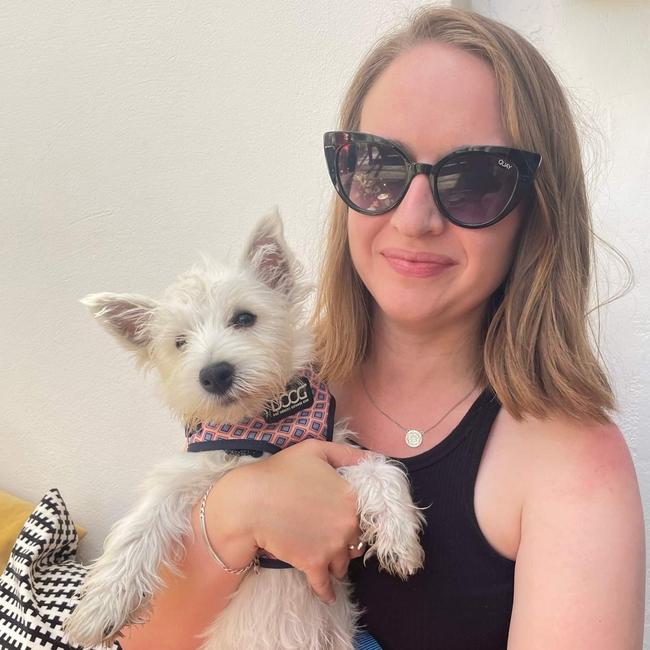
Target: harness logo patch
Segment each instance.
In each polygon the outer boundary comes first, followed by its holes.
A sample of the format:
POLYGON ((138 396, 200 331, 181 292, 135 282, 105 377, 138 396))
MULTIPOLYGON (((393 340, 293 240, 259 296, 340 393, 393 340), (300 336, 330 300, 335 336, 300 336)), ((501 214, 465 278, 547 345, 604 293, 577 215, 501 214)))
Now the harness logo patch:
POLYGON ((314 402, 313 393, 309 381, 306 377, 299 377, 287 387, 284 393, 279 396, 268 403, 263 414, 264 420, 268 423, 272 423, 276 422, 310 407, 314 402))

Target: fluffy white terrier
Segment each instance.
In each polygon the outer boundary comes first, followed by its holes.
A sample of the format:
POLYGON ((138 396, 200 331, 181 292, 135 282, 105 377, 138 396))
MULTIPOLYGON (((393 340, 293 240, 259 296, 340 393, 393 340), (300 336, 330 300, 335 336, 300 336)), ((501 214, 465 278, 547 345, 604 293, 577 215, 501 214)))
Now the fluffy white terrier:
MULTIPOLYGON (((167 403, 189 431, 199 422, 235 423, 263 412, 311 362, 311 335, 306 320, 305 303, 309 293, 300 266, 285 244, 280 219, 275 213, 258 223, 237 268, 223 269, 204 259, 203 264, 180 276, 159 301, 132 294, 93 294, 83 300, 100 322, 147 366, 158 369, 167 403)), ((192 452, 186 451, 157 467, 144 482, 142 497, 132 510, 110 530, 102 555, 92 565, 83 586, 80 601, 65 626, 70 641, 87 647, 112 641, 124 626, 145 621, 152 595, 163 586, 157 570, 162 565, 175 569, 183 552, 181 539, 192 534, 190 511, 209 487, 233 467, 259 459, 227 450, 192 452)), ((349 583, 333 579, 337 601, 325 605, 312 591, 303 572, 290 568, 262 568, 258 573, 248 572, 233 597, 205 634, 204 650, 352 650, 359 611, 351 599, 349 583)), ((362 539, 368 546, 365 557, 376 554, 381 568, 404 579, 423 565, 423 552, 418 539, 424 519, 412 502, 408 482, 401 466, 376 453, 361 462, 338 470, 356 491, 362 539)), ((344 443, 355 436, 337 423, 332 439, 344 443)))

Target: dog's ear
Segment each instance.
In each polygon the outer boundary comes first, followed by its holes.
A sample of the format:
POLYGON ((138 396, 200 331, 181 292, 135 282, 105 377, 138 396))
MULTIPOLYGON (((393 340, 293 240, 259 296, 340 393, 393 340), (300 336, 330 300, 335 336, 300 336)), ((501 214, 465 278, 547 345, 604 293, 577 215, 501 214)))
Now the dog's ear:
POLYGON ((80 302, 86 306, 100 323, 124 345, 129 349, 142 350, 152 341, 148 326, 153 311, 157 305, 155 301, 140 295, 132 294, 97 293, 86 296, 80 302))
POLYGON ((283 225, 276 207, 272 212, 261 219, 255 227, 250 237, 241 261, 243 266, 248 266, 252 267, 258 279, 271 288, 287 293, 291 291, 295 281, 293 256, 287 245, 283 235, 283 225))

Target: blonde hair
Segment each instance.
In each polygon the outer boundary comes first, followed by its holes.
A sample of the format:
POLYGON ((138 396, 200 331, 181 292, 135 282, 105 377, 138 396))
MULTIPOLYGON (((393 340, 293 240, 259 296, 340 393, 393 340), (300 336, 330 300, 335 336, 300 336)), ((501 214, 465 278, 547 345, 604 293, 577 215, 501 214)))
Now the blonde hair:
MULTIPOLYGON (((407 26, 382 38, 365 58, 354 77, 342 105, 339 129, 358 131, 363 100, 379 75, 398 55, 420 43, 434 41, 454 45, 483 59, 493 68, 498 84, 504 125, 514 147, 541 153, 543 162, 537 174, 528 213, 521 230, 511 269, 487 306, 482 334, 482 359, 476 378, 492 387, 503 406, 518 420, 526 414, 542 418, 557 412, 580 420, 609 421, 608 412, 616 403, 606 375, 596 357, 589 337, 587 316, 593 243, 589 208, 577 134, 566 97, 551 69, 535 48, 511 28, 475 13, 450 8, 430 7, 414 12, 407 26)), ((346 381, 366 356, 370 348, 372 298, 355 271, 348 248, 346 223, 347 207, 335 196, 330 211, 328 233, 314 317, 316 352, 324 377, 330 381, 346 381)))

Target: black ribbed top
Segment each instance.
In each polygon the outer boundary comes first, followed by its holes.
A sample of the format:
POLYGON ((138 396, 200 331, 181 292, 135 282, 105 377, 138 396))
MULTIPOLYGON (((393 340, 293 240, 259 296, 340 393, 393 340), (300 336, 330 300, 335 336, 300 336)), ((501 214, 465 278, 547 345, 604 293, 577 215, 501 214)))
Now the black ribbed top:
POLYGON ((456 428, 438 445, 414 457, 399 459, 406 467, 410 478, 415 504, 430 507, 424 511, 427 523, 421 539, 426 556, 424 568, 405 582, 379 571, 374 557, 364 567, 360 559, 350 562, 350 577, 355 585, 356 597, 366 610, 361 622, 386 650, 505 650, 512 607, 515 563, 496 552, 489 544, 479 528, 474 509, 474 487, 482 454, 492 425, 501 406, 489 387, 477 398, 456 428))

